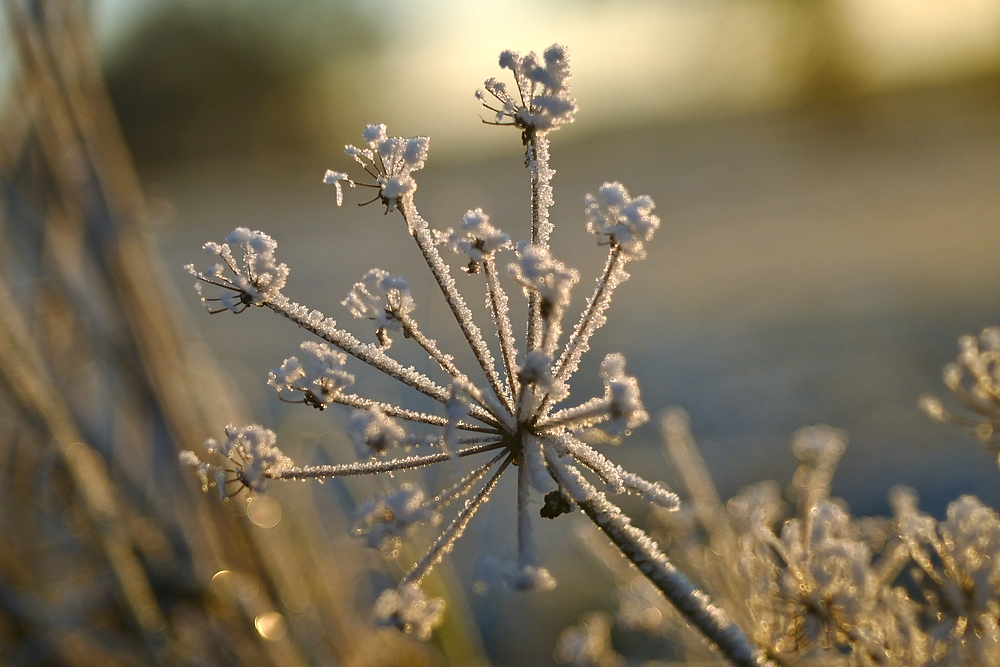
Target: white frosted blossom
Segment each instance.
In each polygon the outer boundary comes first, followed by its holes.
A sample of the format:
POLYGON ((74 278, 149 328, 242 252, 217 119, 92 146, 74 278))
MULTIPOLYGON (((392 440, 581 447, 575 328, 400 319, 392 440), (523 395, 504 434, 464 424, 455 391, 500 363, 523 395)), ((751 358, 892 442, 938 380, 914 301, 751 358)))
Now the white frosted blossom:
POLYGON ((342 352, 335 350, 325 343, 306 341, 301 344, 299 357, 290 357, 284 360, 281 366, 270 373, 268 384, 275 387, 280 397, 285 392, 302 392, 304 403, 321 410, 325 409, 328 404, 335 401, 344 389, 354 384, 355 377, 343 369, 347 361, 347 356, 342 352))
POLYGON ((379 340, 386 348, 390 343, 387 332, 392 331, 397 332, 403 330, 403 321, 413 310, 415 306, 408 283, 398 276, 394 276, 383 270, 375 268, 367 272, 360 282, 356 283, 342 304, 347 306, 353 316, 357 318, 373 320, 379 340))
POLYGON ((539 314, 544 326, 542 347, 548 355, 555 351, 561 329, 561 322, 565 309, 569 302, 571 288, 579 281, 579 273, 553 258, 546 248, 526 242, 520 242, 517 246, 518 261, 510 264, 508 270, 511 276, 522 286, 526 296, 536 294, 540 299, 539 314))
POLYGON ((221 444, 212 438, 205 441, 205 448, 208 453, 222 455, 229 464, 217 465, 203 462, 192 452, 186 450, 180 454, 182 463, 196 467, 204 489, 215 485, 223 498, 234 494, 244 487, 253 492, 261 492, 266 489, 268 480, 275 474, 288 470, 293 464, 275 445, 276 437, 274 432, 259 425, 252 425, 238 428, 230 425, 225 428, 227 439, 221 444), (231 493, 229 489, 230 484, 236 485, 231 493))
POLYGON ((411 634, 422 640, 429 639, 434 628, 442 623, 444 610, 444 601, 438 598, 429 598, 417 585, 407 584, 393 590, 388 590, 382 593, 376 602, 373 614, 376 625, 394 626, 406 633, 411 634))
POLYGON ((391 449, 399 447, 406 436, 405 430, 390 417, 386 416, 379 407, 375 406, 367 410, 358 410, 353 413, 348 424, 348 434, 355 447, 358 457, 363 459, 382 454, 391 449))
POLYGON ((608 421, 601 425, 609 434, 616 436, 638 427, 649 420, 649 415, 644 409, 640 399, 638 383, 634 377, 624 375, 625 359, 621 354, 613 353, 606 356, 601 365, 601 376, 604 381, 608 406, 608 421))
POLYGON ((935 665, 985 665, 1000 664, 1000 520, 995 512, 970 495, 950 503, 945 521, 939 522, 917 509, 916 496, 911 490, 896 487, 890 496, 900 530, 915 565, 916 578, 923 584, 923 596, 928 602, 934 623, 930 629, 931 653, 935 665))
POLYGON ((617 182, 611 182, 601 185, 598 198, 590 194, 586 196, 586 209, 587 231, 598 236, 600 244, 612 244, 620 248, 629 258, 642 259, 647 255, 642 242, 650 241, 660 223, 659 218, 651 214, 654 204, 652 199, 646 195, 631 198, 623 185, 617 182))
POLYGON ((950 421, 967 429, 990 449, 1000 454, 1000 327, 988 327, 982 331, 978 339, 972 336, 962 336, 959 340, 960 352, 956 361, 945 366, 943 372, 944 383, 960 400, 963 405, 971 414, 954 414, 945 409, 940 400, 927 396, 921 398, 920 404, 925 413, 937 422, 950 421))
POLYGON ((469 263, 465 270, 469 273, 478 273, 485 258, 490 257, 499 250, 510 247, 510 237, 489 224, 489 218, 480 207, 473 210, 469 210, 463 217, 460 229, 461 234, 449 228, 441 236, 442 240, 447 243, 450 249, 455 252, 467 255, 469 259, 469 263))
POLYGON ((484 85, 486 92, 478 91, 477 96, 486 108, 495 113, 495 124, 509 124, 521 128, 527 134, 543 133, 557 129, 562 124, 572 122, 577 106, 576 101, 569 96, 568 81, 570 76, 568 49, 559 45, 551 45, 543 54, 544 65, 533 51, 522 57, 519 53, 508 51, 501 53, 499 61, 501 68, 510 70, 514 75, 516 92, 510 92, 505 84, 494 78, 488 79, 484 85), (488 92, 495 102, 486 97, 488 92))
POLYGON ((355 535, 364 536, 369 547, 379 549, 388 555, 397 556, 401 539, 417 524, 437 524, 441 517, 431 504, 426 503, 423 491, 413 484, 405 483, 387 493, 368 500, 359 507, 357 521, 354 529, 355 535))
MULTIPOLYGON (((411 174, 423 168, 427 157, 429 146, 429 137, 388 137, 385 124, 372 124, 365 128, 362 135, 367 147, 359 148, 353 145, 346 146, 345 152, 363 167, 368 174, 374 178, 376 182, 370 184, 359 182, 355 184, 375 188, 379 191, 375 199, 380 199, 386 207, 386 212, 398 207, 404 198, 412 195, 418 186, 411 174)), ((327 172, 335 174, 333 182, 338 185, 343 180, 338 172, 327 172)))
POLYGON ((194 286, 210 312, 214 313, 228 310, 234 313, 240 313, 251 305, 261 306, 278 297, 285 284, 289 271, 287 265, 276 261, 274 254, 277 244, 270 236, 259 231, 251 231, 246 228, 236 228, 222 244, 211 242, 204 244, 204 250, 222 260, 222 264, 216 264, 203 271, 196 270, 194 265, 186 265, 187 271, 199 280, 194 286), (203 291, 203 284, 218 288, 217 293, 206 295, 203 291))

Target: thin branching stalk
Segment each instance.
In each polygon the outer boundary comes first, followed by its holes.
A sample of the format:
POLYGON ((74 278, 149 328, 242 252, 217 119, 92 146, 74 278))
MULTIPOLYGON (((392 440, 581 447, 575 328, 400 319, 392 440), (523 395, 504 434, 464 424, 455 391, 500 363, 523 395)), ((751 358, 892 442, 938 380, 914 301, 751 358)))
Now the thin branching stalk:
POLYGON ((464 457, 497 450, 503 447, 503 442, 497 441, 451 452, 443 452, 432 454, 348 464, 292 467, 266 473, 266 476, 272 479, 289 480, 322 479, 339 477, 372 475, 424 467, 449 460, 454 457, 464 457))
POLYGON ((628 560, 666 596, 673 606, 734 664, 740 667, 758 667, 769 663, 760 651, 754 647, 742 630, 728 619, 724 611, 714 605, 706 594, 691 583, 669 560, 652 540, 644 532, 632 525, 630 519, 602 493, 598 492, 574 466, 550 456, 550 471, 561 486, 571 490, 571 497, 581 509, 611 540, 628 560))
POLYGON ((440 560, 453 548, 455 543, 464 531, 471 519, 478 510, 488 499, 490 494, 498 482, 500 477, 512 460, 508 457, 478 493, 467 501, 466 505, 447 528, 441 533, 424 557, 404 576, 400 583, 401 587, 408 584, 419 585, 421 581, 440 560))

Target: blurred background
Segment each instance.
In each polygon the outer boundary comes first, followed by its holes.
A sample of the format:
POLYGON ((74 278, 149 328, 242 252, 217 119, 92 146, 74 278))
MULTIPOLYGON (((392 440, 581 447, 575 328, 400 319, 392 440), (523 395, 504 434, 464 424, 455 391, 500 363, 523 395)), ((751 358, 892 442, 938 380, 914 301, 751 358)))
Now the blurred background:
MULTIPOLYGON (((221 435, 224 424, 257 421, 277 431, 281 448, 300 463, 350 461, 345 410, 313 411, 276 402, 265 377, 304 340, 298 329, 266 312, 206 315, 181 265, 208 263, 200 245, 242 225, 271 234, 292 271, 286 293, 371 339, 338 302, 372 265, 402 275, 412 286, 419 321, 453 353, 461 342, 398 216, 358 207, 356 190, 339 210, 322 173, 352 168, 342 149, 369 122, 386 122, 391 134, 432 136, 429 165, 418 176, 417 205, 435 228, 456 227, 466 209, 480 206, 515 239, 527 235, 528 185, 518 133, 485 126, 473 93, 496 68, 501 49, 541 50, 555 41, 570 46, 577 122, 553 135, 555 255, 582 273, 575 304, 602 267, 603 252, 583 230, 583 197, 609 179, 655 199, 662 226, 615 301, 573 388, 585 398, 602 390, 595 370, 606 351, 624 352, 650 412, 683 406, 723 498, 762 478, 788 483, 795 464, 787 439, 800 426, 826 422, 852 437, 833 487, 858 515, 887 513, 885 492, 896 483, 914 486, 933 515, 964 492, 1000 506, 997 461, 960 430, 929 424, 916 407, 921 393, 944 394, 939 369, 956 355, 956 337, 1000 322, 995 288, 1000 280, 1000 0, 793 0, 469 2, 201 0, 6 1, 0 27, 0 276, 0 659, 10 665, 391 665, 549 665, 558 632, 586 610, 613 607, 612 583, 569 538, 576 515, 538 525, 543 559, 563 585, 550 594, 472 593, 475 565, 483 555, 514 553, 513 491, 507 479, 429 586, 451 605, 446 624, 429 645, 368 626, 371 605, 433 538, 422 533, 395 564, 348 538, 354 505, 388 485, 388 480, 283 486, 249 504, 202 494, 192 473, 178 469, 176 452, 221 435)), ((648 476, 671 481, 654 420, 609 455, 648 476)), ((361 390, 384 400, 413 401, 398 388, 357 368, 361 390)), ((471 277, 457 277, 474 308, 482 287, 471 277)))

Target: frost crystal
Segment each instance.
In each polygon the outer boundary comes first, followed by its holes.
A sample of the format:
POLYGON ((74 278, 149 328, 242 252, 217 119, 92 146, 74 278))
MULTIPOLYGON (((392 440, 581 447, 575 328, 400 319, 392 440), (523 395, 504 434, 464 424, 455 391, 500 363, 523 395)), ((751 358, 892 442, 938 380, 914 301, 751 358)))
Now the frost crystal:
POLYGON ((398 488, 382 496, 370 499, 360 506, 358 511, 359 519, 354 528, 355 535, 364 536, 369 547, 378 548, 388 555, 397 555, 401 539, 417 524, 437 524, 440 520, 440 515, 431 505, 427 504, 422 490, 412 484, 404 483, 398 488))
POLYGON ((375 268, 366 273, 360 282, 356 283, 342 304, 348 307, 353 317, 374 320, 377 335, 384 348, 391 343, 387 331, 401 331, 405 320, 415 307, 407 281, 397 276, 392 276, 388 272, 375 268))
POLYGON ((289 271, 285 264, 276 262, 274 254, 277 244, 272 238, 260 231, 251 231, 246 228, 238 228, 228 235, 224 244, 210 242, 205 244, 204 249, 222 260, 224 264, 216 264, 204 271, 197 271, 192 264, 185 267, 189 273, 198 279, 195 286, 202 300, 213 314, 227 309, 234 313, 240 313, 251 305, 262 306, 277 297, 285 284, 289 271), (206 296, 201 287, 206 284, 222 289, 221 293, 213 296, 206 296), (208 304, 219 304, 220 308, 208 304))
POLYGON ((540 63, 536 54, 532 52, 523 57, 512 50, 501 53, 499 61, 501 68, 508 69, 514 74, 517 90, 516 97, 508 92, 506 85, 494 78, 488 79, 484 85, 487 92, 499 103, 499 107, 493 106, 482 91, 477 92, 477 96, 486 108, 495 113, 494 124, 510 124, 521 128, 527 135, 540 134, 557 129, 562 124, 572 122, 577 106, 576 101, 569 96, 567 83, 570 75, 568 51, 565 47, 553 45, 543 52, 544 66, 540 63))
POLYGON ((405 430, 391 418, 385 415, 379 407, 374 406, 367 410, 358 410, 353 413, 348 424, 348 434, 354 445, 359 458, 369 458, 400 446, 406 435, 405 430))
POLYGON ((297 357, 290 357, 284 360, 281 366, 270 373, 268 384, 275 387, 280 397, 285 392, 302 392, 304 403, 321 410, 325 409, 329 403, 336 401, 344 389, 354 384, 356 378, 342 369, 348 360, 345 354, 331 348, 328 344, 306 341, 300 345, 301 354, 297 357))
POLYGON ((385 591, 376 602, 373 615, 377 625, 394 626, 405 632, 414 634, 418 639, 425 640, 429 639, 434 628, 442 623, 444 610, 444 601, 437 598, 429 599, 417 585, 402 585, 398 589, 385 591))
POLYGON ((588 194, 586 200, 587 231, 598 236, 600 244, 613 244, 619 246, 628 258, 641 259, 645 257, 643 242, 651 240, 653 234, 659 226, 659 219, 650 213, 654 206, 652 199, 646 195, 632 199, 625 188, 618 182, 604 184, 599 191, 600 202, 596 196, 588 194))

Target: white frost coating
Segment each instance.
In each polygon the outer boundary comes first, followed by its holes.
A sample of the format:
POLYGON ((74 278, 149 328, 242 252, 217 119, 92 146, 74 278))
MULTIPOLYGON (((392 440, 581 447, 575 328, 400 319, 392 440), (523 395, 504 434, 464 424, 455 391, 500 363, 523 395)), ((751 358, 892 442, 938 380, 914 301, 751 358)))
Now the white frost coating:
POLYGON ((378 337, 382 346, 388 348, 391 343, 387 331, 397 332, 402 330, 402 322, 415 308, 408 283, 404 279, 377 268, 373 268, 366 273, 359 282, 355 284, 342 304, 348 308, 353 316, 360 319, 374 320, 378 337))
POLYGON ((647 578, 662 591, 675 608, 710 641, 716 644, 733 663, 742 667, 758 667, 766 660, 738 627, 729 621, 724 611, 712 605, 707 596, 693 585, 667 558, 655 543, 642 531, 634 526, 618 507, 611 503, 588 482, 575 467, 553 455, 549 459, 550 467, 560 483, 588 516, 647 578))
POLYGON ((610 305, 615 290, 631 276, 624 270, 624 264, 627 260, 619 248, 614 247, 609 254, 604 270, 598 279, 594 291, 588 299, 583 312, 555 366, 557 378, 568 380, 577 370, 582 356, 590 347, 589 342, 594 333, 606 323, 607 318, 604 314, 610 305))
MULTIPOLYGON (((443 403, 449 395, 449 390, 439 385, 423 374, 410 367, 404 367, 386 354, 382 347, 362 343, 350 333, 337 327, 334 319, 326 318, 318 311, 313 311, 281 295, 265 305, 271 309, 352 356, 374 367, 389 376, 443 403)), ((475 418, 488 424, 495 426, 499 423, 482 409, 474 406, 471 412, 475 418)))
POLYGON ((468 494, 477 483, 482 480, 494 465, 507 455, 506 451, 502 452, 485 464, 473 470, 449 488, 443 491, 427 502, 428 506, 438 511, 446 507, 455 500, 468 494))
POLYGON ((355 184, 346 173, 327 170, 325 173, 323 182, 328 185, 333 184, 336 189, 336 202, 338 207, 343 204, 343 192, 342 183, 346 183, 351 187, 355 187, 355 184))
POLYGON ((348 423, 348 434, 360 459, 370 458, 384 453, 390 449, 400 446, 406 435, 406 431, 392 419, 384 414, 377 406, 373 406, 367 410, 358 410, 353 413, 348 423))
MULTIPOLYGON (((442 452, 428 455, 419 455, 386 460, 378 460, 336 465, 321 465, 286 468, 268 475, 273 479, 300 480, 313 478, 320 479, 356 476, 363 476, 395 472, 423 467, 443 462, 453 458, 447 453, 442 452)), ((454 456, 465 457, 500 449, 502 445, 498 442, 488 442, 459 450, 454 456)))
POLYGON ((522 286, 526 296, 537 295, 538 300, 537 305, 538 321, 541 328, 539 346, 548 355, 553 355, 561 332, 561 320, 570 299, 570 289, 580 279, 577 270, 568 268, 561 262, 554 259, 546 248, 526 242, 520 242, 517 246, 518 261, 510 264, 508 268, 509 274, 522 286))
POLYGON ((354 527, 354 535, 365 538, 367 546, 379 549, 387 555, 397 555, 401 540, 417 524, 437 524, 441 518, 439 513, 426 503, 423 491, 419 487, 405 482, 396 489, 368 500, 360 506, 357 513, 359 518, 354 527))
POLYGON ((495 487, 500 477, 511 461, 509 458, 503 462, 478 493, 466 501, 465 505, 445 530, 441 533, 421 560, 416 563, 401 581, 401 585, 413 584, 417 586, 436 564, 440 562, 444 555, 451 551, 456 541, 460 538, 472 517, 484 503, 488 501, 490 494, 495 487))
POLYGON ((259 425, 251 425, 238 428, 228 424, 225 429, 227 440, 221 444, 213 439, 205 440, 205 447, 208 453, 220 455, 228 460, 229 464, 217 465, 201 461, 196 454, 188 450, 181 451, 179 457, 182 464, 195 467, 205 492, 212 486, 216 486, 220 495, 224 499, 230 495, 226 485, 237 482, 241 486, 235 488, 234 493, 245 487, 251 492, 263 492, 267 486, 267 480, 273 475, 280 474, 292 468, 292 462, 275 446, 276 438, 275 433, 259 425))
POLYGON ((382 593, 376 602, 373 613, 373 620, 376 625, 397 627, 404 632, 424 641, 429 639, 434 629, 442 623, 445 604, 441 598, 428 598, 418 585, 405 584, 394 590, 388 590, 382 593))
POLYGON ((526 356, 524 363, 518 371, 517 378, 522 385, 531 385, 536 387, 556 401, 561 400, 568 395, 568 391, 564 384, 557 382, 551 371, 551 357, 539 351, 533 351, 526 356))
POLYGON ((459 444, 459 437, 458 424, 468 416, 470 407, 468 400, 461 396, 457 385, 452 385, 450 395, 444 406, 447 419, 447 423, 442 440, 445 451, 451 453, 455 452, 459 444))
POLYGON ((336 402, 342 390, 354 384, 356 377, 342 369, 346 362, 346 355, 324 343, 307 341, 300 344, 301 357, 288 357, 280 367, 270 372, 268 384, 275 387, 280 397, 284 391, 293 392, 302 392, 305 404, 324 410, 329 403, 336 402))
POLYGON ((216 264, 203 271, 196 270, 193 265, 186 265, 186 270, 200 281, 195 286, 201 299, 212 314, 226 309, 234 313, 240 313, 251 305, 262 306, 278 296, 285 285, 289 270, 286 264, 276 262, 274 254, 277 244, 272 238, 260 231, 251 231, 246 228, 237 228, 227 236, 225 244, 210 242, 203 246, 204 250, 220 258, 226 265, 216 264), (207 296, 202 292, 202 283, 222 289, 221 293, 207 296), (222 308, 215 308, 212 303, 218 303, 222 308), (231 273, 231 277, 226 275, 225 268, 231 273))
POLYGON ((599 191, 599 199, 591 194, 586 195, 586 227, 589 232, 598 236, 599 245, 610 244, 620 247, 629 259, 643 259, 647 255, 642 242, 650 240, 660 223, 658 217, 650 213, 655 205, 652 199, 645 195, 631 198, 624 186, 617 182, 608 182, 603 184, 599 191))
POLYGON ((375 185, 379 191, 378 197, 386 207, 386 212, 399 206, 403 199, 411 196, 417 187, 416 181, 411 177, 412 172, 422 169, 426 162, 429 146, 429 137, 415 137, 407 139, 400 137, 388 137, 385 124, 367 125, 362 134, 368 148, 360 149, 352 145, 345 146, 345 152, 357 162, 371 175, 376 179, 375 185))
POLYGON ((500 343, 502 359, 507 380, 506 391, 512 396, 516 396, 519 390, 519 383, 516 376, 517 362, 517 344, 514 338, 512 326, 509 315, 509 302, 507 294, 499 282, 493 258, 487 257, 483 263, 487 286, 487 306, 490 310, 500 343))
POLYGON ((510 247, 510 239, 508 235, 501 232, 489 223, 489 218, 480 208, 466 211, 460 228, 461 234, 449 228, 441 235, 453 252, 467 255, 470 260, 466 268, 468 273, 478 273, 485 259, 492 256, 499 250, 510 247))
POLYGON ((513 410, 513 398, 504 391, 499 379, 492 354, 483 339, 481 331, 475 322, 472 314, 456 287, 448 266, 441 257, 427 223, 419 214, 411 199, 407 199, 400 208, 412 236, 416 242, 442 293, 494 392, 504 403, 509 413, 513 410))
POLYGON ((570 76, 568 50, 560 45, 552 45, 543 53, 544 65, 540 63, 536 54, 532 52, 523 57, 514 51, 504 51, 499 58, 500 66, 513 72, 518 89, 517 98, 508 92, 506 85, 493 78, 487 80, 484 85, 485 89, 497 102, 487 101, 486 95, 481 91, 477 92, 477 96, 486 108, 495 113, 495 123, 513 125, 532 134, 542 134, 557 129, 562 124, 572 122, 577 106, 576 101, 569 96, 568 81, 570 76))
POLYGON ((523 287, 526 296, 533 292, 537 292, 544 302, 551 303, 551 307, 564 306, 569 303, 569 294, 572 287, 579 279, 578 271, 566 267, 562 262, 555 260, 547 249, 523 241, 517 244, 518 261, 510 264, 508 269, 512 277, 523 287))
POLYGON ((601 425, 610 435, 617 436, 649 421, 649 415, 644 409, 640 399, 638 384, 635 378, 624 374, 625 360, 621 354, 613 353, 606 356, 601 365, 601 376, 605 384, 605 393, 608 404, 609 420, 601 425))
POLYGON ((638 495, 648 502, 672 511, 680 508, 680 498, 660 482, 650 482, 612 462, 598 452, 576 438, 567 434, 548 438, 555 450, 561 455, 570 455, 600 478, 610 492, 617 495, 626 493, 638 495))

